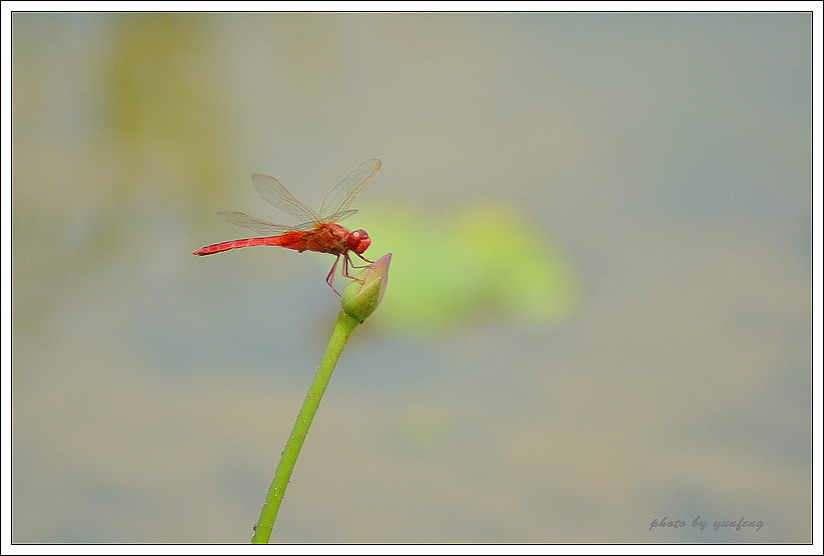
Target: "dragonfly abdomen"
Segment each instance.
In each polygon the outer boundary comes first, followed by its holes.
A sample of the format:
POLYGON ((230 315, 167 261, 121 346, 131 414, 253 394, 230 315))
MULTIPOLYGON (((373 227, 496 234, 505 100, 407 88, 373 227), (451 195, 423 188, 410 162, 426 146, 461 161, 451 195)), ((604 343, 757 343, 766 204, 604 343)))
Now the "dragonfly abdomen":
POLYGON ((294 249, 299 249, 295 241, 300 234, 287 233, 280 236, 263 237, 235 240, 207 246, 196 251, 192 254, 202 256, 218 253, 242 247, 263 245, 278 246, 294 249))

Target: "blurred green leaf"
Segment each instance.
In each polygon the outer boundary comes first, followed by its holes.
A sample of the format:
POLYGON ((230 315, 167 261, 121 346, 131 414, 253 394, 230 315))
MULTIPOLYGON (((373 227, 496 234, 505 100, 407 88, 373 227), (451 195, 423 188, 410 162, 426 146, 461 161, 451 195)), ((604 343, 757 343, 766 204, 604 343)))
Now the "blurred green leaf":
POLYGON ((439 217, 429 217, 408 207, 373 207, 363 211, 363 224, 372 239, 371 252, 393 252, 392 286, 387 291, 379 321, 388 326, 416 333, 436 332, 489 318, 504 318, 535 323, 564 319, 575 310, 580 298, 578 280, 571 264, 544 231, 530 223, 525 215, 507 205, 496 203, 475 203, 439 217))

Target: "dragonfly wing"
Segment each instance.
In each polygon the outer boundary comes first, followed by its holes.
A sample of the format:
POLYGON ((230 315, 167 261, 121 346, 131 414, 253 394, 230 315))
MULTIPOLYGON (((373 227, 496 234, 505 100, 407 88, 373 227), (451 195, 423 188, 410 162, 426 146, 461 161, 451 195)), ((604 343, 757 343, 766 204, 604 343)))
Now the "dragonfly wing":
POLYGON ((217 214, 223 219, 228 222, 251 230, 260 234, 277 235, 298 229, 294 227, 276 224, 239 212, 218 212, 217 214))
POLYGON ((352 212, 345 212, 355 197, 381 166, 381 162, 375 158, 366 161, 356 168, 329 193, 322 205, 320 216, 320 221, 337 221, 346 216, 351 216, 352 212))
POLYGON ((349 217, 358 212, 358 209, 349 209, 351 210, 347 210, 340 212, 339 211, 334 219, 334 222, 339 222, 349 217))
POLYGON ((297 218, 302 222, 313 222, 317 223, 321 221, 317 213, 306 205, 297 199, 277 180, 271 176, 260 174, 251 175, 253 184, 261 196, 269 203, 279 209, 297 218))

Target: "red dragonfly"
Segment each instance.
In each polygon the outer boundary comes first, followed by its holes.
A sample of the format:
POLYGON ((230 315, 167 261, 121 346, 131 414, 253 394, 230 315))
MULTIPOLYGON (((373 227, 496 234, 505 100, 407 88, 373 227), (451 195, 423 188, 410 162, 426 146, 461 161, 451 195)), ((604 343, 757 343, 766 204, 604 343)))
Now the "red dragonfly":
POLYGON ((228 222, 268 236, 230 241, 207 246, 192 253, 202 256, 248 246, 265 245, 279 246, 302 252, 306 250, 337 255, 326 281, 339 299, 340 295, 333 286, 334 274, 341 255, 344 259, 342 274, 345 278, 354 279, 348 272, 351 264, 349 252, 353 252, 366 262, 372 263, 361 254, 369 247, 371 241, 366 231, 359 229, 351 232, 336 223, 354 214, 358 210, 347 210, 354 198, 380 167, 381 161, 370 158, 352 171, 327 196, 318 213, 297 199, 275 178, 261 174, 253 174, 252 181, 259 194, 270 204, 302 221, 300 225, 292 226, 271 223, 240 212, 217 212, 221 217, 228 222))

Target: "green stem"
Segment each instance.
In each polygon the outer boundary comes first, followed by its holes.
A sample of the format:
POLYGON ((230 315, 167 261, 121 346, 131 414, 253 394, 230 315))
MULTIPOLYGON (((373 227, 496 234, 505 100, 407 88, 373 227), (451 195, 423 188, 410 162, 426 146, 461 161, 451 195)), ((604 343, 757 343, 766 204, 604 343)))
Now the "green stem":
POLYGON ((252 544, 263 544, 268 543, 276 517, 294 466, 307 433, 336 364, 349 336, 359 322, 341 311, 339 315, 326 351, 298 416, 290 437, 283 452, 260 515, 252 540, 252 544))

